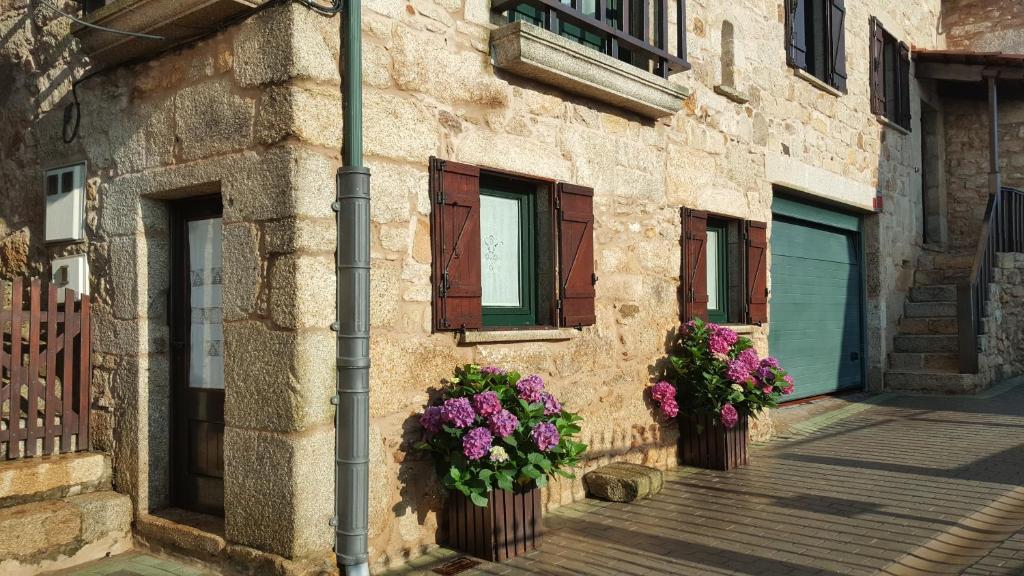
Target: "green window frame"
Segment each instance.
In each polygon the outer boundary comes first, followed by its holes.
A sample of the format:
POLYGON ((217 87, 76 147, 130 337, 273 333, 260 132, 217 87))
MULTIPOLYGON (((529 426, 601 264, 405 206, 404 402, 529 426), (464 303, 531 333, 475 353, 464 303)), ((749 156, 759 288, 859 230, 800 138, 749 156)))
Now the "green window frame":
MULTIPOLYGON (((482 306, 482 319, 484 327, 510 327, 533 326, 538 325, 537 306, 537 259, 536 248, 537 228, 534 191, 532 186, 527 183, 494 177, 482 177, 480 195, 515 200, 519 203, 519 252, 520 256, 519 269, 519 296, 520 306, 482 306)), ((487 231, 481 222, 481 237, 486 239, 487 231)), ((481 241, 481 252, 487 250, 486 241, 481 241)))
MULTIPOLYGON (((709 220, 707 227, 707 239, 708 279, 710 284, 713 275, 717 283, 714 302, 718 303, 718 307, 712 307, 712 300, 709 298, 708 309, 708 321, 718 323, 727 323, 729 319, 729 289, 728 228, 726 223, 715 220, 709 220), (717 269, 712 275, 711 264, 713 260, 717 269), (712 249, 716 250, 713 254, 712 249)), ((712 287, 709 284, 708 289, 710 298, 712 287)))

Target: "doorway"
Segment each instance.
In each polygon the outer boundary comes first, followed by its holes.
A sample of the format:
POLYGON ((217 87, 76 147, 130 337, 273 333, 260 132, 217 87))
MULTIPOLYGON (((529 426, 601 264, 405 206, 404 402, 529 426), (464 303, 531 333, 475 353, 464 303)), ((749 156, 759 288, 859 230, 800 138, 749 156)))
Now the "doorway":
POLYGON ((224 513, 223 481, 224 393, 224 355, 222 288, 222 204, 219 196, 186 199, 173 205, 171 304, 172 391, 171 430, 171 504, 176 507, 220 516, 224 513))

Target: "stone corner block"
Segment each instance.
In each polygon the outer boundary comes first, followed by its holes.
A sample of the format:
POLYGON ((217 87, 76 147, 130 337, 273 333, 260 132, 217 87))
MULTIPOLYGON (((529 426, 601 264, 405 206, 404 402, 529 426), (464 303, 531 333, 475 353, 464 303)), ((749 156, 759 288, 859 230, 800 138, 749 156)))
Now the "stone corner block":
POLYGON ((518 21, 492 31, 490 43, 494 66, 526 77, 629 110, 653 119, 671 116, 682 109, 684 99, 690 95, 689 89, 528 23, 518 21))
POLYGON ((647 466, 625 462, 617 462, 599 468, 584 475, 584 483, 589 496, 603 500, 618 502, 631 502, 638 499, 650 497, 659 492, 663 486, 663 476, 660 470, 647 466))

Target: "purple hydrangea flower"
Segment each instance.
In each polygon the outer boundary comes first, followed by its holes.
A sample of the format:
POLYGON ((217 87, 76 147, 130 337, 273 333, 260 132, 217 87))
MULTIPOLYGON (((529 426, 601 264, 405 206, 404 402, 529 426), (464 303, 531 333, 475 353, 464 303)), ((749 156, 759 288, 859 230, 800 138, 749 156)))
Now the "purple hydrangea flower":
POLYGON ((535 427, 531 434, 531 438, 540 451, 546 451, 558 445, 560 437, 556 427, 550 423, 542 422, 535 427))
POLYGON ((561 413, 562 407, 560 403, 554 395, 545 391, 541 393, 541 398, 544 405, 544 416, 550 416, 561 413))
POLYGON ((679 412, 679 408, 678 404, 674 398, 670 397, 661 403, 660 406, 662 413, 668 418, 673 418, 677 416, 679 412))
POLYGON ((778 360, 773 357, 769 356, 761 360, 761 368, 781 369, 781 366, 778 360))
POLYGON ((465 457, 471 460, 478 460, 489 454, 493 439, 491 432, 483 427, 476 427, 469 431, 463 438, 463 453, 465 457))
POLYGON ((675 398, 676 394, 676 390, 673 385, 666 381, 662 380, 652 386, 651 391, 651 395, 652 399, 662 404, 667 398, 675 398))
POLYGON ((541 394, 543 391, 544 383, 540 376, 536 375, 531 375, 522 379, 515 385, 520 398, 530 403, 540 402, 542 399, 541 394))
POLYGON ((735 427, 739 420, 739 414, 732 404, 727 403, 721 408, 720 415, 720 419, 723 425, 727 429, 731 429, 735 427))
POLYGON ((774 383, 775 377, 774 373, 771 368, 763 365, 755 371, 754 375, 756 379, 762 386, 769 387, 774 383))
POLYGON ((737 359, 728 362, 726 373, 726 377, 731 381, 737 383, 745 383, 749 381, 751 377, 751 371, 748 365, 741 359, 737 359))
POLYGON ((473 398, 472 402, 475 409, 478 414, 484 417, 493 415, 501 411, 502 407, 500 399, 497 393, 493 391, 487 391, 476 394, 473 398))
POLYGON ((507 370, 494 366, 486 366, 481 368, 481 373, 485 375, 502 375, 507 374, 507 370))
POLYGON ((442 428, 442 409, 438 406, 429 406, 420 417, 420 425, 430 434, 438 433, 442 428))
POLYGON ((476 414, 468 398, 453 398, 445 401, 441 409, 441 416, 443 421, 451 424, 458 428, 465 428, 471 425, 476 418, 476 414))
POLYGON ((741 352, 737 359, 747 367, 747 372, 753 372, 759 368, 761 363, 755 350, 751 348, 741 352))
POLYGON ((490 430, 494 435, 504 438, 511 435, 517 428, 519 424, 517 417, 507 410, 502 410, 490 417, 488 425, 490 430))

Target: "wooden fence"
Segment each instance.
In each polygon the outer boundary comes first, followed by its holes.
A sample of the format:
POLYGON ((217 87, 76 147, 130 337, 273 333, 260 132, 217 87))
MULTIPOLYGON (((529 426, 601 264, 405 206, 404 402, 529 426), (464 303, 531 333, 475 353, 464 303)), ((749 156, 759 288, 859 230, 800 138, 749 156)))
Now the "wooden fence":
POLYGON ((58 288, 52 285, 44 287, 38 279, 31 280, 26 288, 24 279, 17 279, 12 283, 0 282, 0 460, 89 450, 90 381, 91 377, 90 298, 85 294, 77 302, 75 292, 69 289, 63 291, 63 303, 58 303, 58 288))

